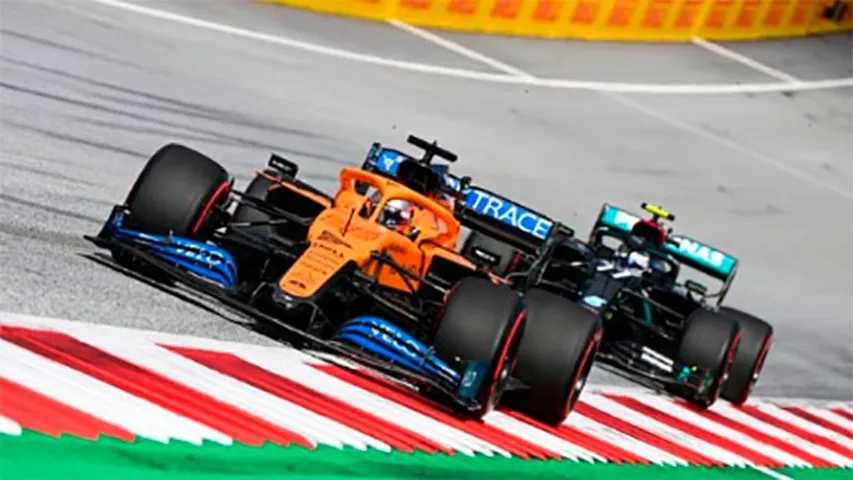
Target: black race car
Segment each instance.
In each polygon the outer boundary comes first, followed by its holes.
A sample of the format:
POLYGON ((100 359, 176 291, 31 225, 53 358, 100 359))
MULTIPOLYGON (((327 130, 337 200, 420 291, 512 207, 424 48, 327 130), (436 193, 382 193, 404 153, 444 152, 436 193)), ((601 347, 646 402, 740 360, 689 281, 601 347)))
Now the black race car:
MULTIPOLYGON (((772 342, 773 328, 761 319, 722 304, 735 276, 738 261, 734 257, 689 237, 674 234, 663 223, 674 220, 674 216, 658 205, 642 204, 651 217, 646 219, 605 203, 588 241, 568 238, 539 249, 532 249, 497 234, 472 233, 463 249, 470 256, 488 259, 493 272, 510 280, 524 279, 516 289, 539 288, 564 296, 601 316, 604 326, 604 337, 596 358, 602 367, 640 383, 665 390, 703 407, 709 406, 720 396, 734 403, 744 403, 756 382, 772 342), (696 279, 703 275, 721 282, 720 290, 712 293, 696 279)), ((530 352, 519 351, 520 365, 530 352)))

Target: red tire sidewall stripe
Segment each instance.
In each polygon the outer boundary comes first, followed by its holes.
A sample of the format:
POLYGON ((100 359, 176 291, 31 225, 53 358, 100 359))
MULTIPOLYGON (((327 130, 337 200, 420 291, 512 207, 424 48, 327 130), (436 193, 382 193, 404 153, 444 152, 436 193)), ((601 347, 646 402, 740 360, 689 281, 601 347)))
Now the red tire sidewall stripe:
POLYGON ((195 222, 191 231, 193 235, 199 231, 208 217, 213 207, 221 198, 229 193, 231 184, 230 181, 225 181, 218 186, 205 205, 195 222))
POLYGON ((725 354, 724 361, 721 369, 717 374, 713 384, 713 389, 709 398, 712 403, 718 399, 721 390, 724 383, 722 379, 728 376, 733 365, 737 350, 741 337, 741 333, 739 330, 730 342, 725 354))
POLYGON ((571 411, 579 396, 579 392, 576 396, 574 391, 579 380, 585 369, 587 363, 594 361, 593 355, 599 348, 603 335, 603 329, 599 327, 588 342, 581 361, 569 387, 569 393, 563 411, 562 418, 565 419, 571 411))
POLYGON ((745 391, 739 399, 732 403, 739 404, 744 403, 749 397, 758 379, 758 375, 762 369, 767 356, 772 345, 773 335, 771 334, 766 337, 750 372, 749 383, 745 391))
MULTIPOLYGON (((492 398, 496 395, 498 384, 499 376, 504 367, 504 363, 507 361, 506 356, 510 348, 517 337, 521 325, 523 324, 528 312, 525 307, 517 313, 510 329, 506 336, 497 359, 497 363, 492 376, 492 383, 490 386, 490 392, 487 400, 491 402, 492 398)), ((514 362, 515 359, 509 359, 514 362)))

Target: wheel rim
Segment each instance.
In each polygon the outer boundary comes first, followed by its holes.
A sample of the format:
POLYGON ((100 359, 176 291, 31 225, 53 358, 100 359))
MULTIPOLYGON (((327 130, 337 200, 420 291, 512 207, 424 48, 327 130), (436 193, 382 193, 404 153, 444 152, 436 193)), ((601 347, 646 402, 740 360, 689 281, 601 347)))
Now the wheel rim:
POLYGON ((230 181, 225 181, 219 185, 203 208, 198 218, 192 228, 191 232, 192 236, 198 233, 210 215, 214 206, 224 197, 229 193, 231 184, 230 181))

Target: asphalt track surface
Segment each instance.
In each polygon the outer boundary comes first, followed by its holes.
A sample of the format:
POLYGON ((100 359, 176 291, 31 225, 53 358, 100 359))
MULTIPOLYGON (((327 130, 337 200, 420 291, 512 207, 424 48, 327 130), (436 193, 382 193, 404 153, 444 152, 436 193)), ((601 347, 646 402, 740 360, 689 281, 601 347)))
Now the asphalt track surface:
MULTIPOLYGON (((449 48, 395 26, 330 17, 247 1, 152 2, 148 7, 249 31, 378 57, 491 75, 579 80, 607 90, 606 82, 696 86, 691 94, 622 93, 572 88, 547 88, 535 82, 494 81, 396 68, 157 17, 92 1, 1 0, 0 15, 0 310, 268 344, 273 340, 97 264, 84 256, 95 251, 81 236, 95 233, 114 203, 120 202, 151 151, 172 140, 200 149, 227 166, 242 186, 273 150, 300 163, 306 179, 332 191, 339 167, 359 162, 373 140, 400 145, 410 132, 438 140, 461 155, 455 171, 562 219, 585 235, 604 201, 635 208, 644 200, 662 203, 677 213, 677 229, 737 254, 742 264, 728 303, 761 316, 777 326, 776 341, 757 392, 767 396, 853 399, 853 283, 853 123, 853 88, 702 95, 703 86, 761 84, 841 78, 852 76, 850 35, 724 45, 727 55, 696 45, 614 44, 490 37, 441 32, 435 34, 465 48, 449 48)), ((597 371, 592 381, 610 383, 616 380, 597 371)))

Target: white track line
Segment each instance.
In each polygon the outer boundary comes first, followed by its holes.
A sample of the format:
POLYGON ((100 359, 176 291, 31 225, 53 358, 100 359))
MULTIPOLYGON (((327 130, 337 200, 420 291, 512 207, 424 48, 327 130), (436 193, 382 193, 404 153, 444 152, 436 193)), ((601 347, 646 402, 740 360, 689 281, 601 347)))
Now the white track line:
MULTIPOLYGON (((578 81, 570 79, 536 78, 522 72, 510 74, 508 69, 517 70, 500 62, 505 68, 499 69, 504 74, 495 74, 392 59, 330 47, 200 19, 117 0, 88 0, 95 3, 151 17, 215 31, 236 36, 344 59, 420 73, 424 73, 486 82, 533 86, 545 88, 643 94, 695 94, 699 95, 718 94, 785 92, 849 87, 853 87, 853 78, 844 78, 810 81, 771 83, 727 84, 639 84, 615 82, 578 81)), ((458 53, 460 48, 477 55, 466 48, 451 42, 458 53)))
MULTIPOLYGON (((848 198, 853 198, 853 193, 825 183, 757 151, 721 136, 666 115, 623 96, 612 92, 602 91, 601 93, 622 104, 678 129, 689 132, 726 147, 732 149, 813 185, 830 190, 848 198)), ((529 73, 436 35, 398 20, 391 20, 389 23, 439 46, 492 67, 505 73, 536 82, 543 81, 529 73)), ((693 43, 712 50, 716 48, 715 52, 732 58, 790 83, 800 83, 799 79, 778 71, 704 40, 696 38, 693 43)), ((559 82, 544 80, 555 87, 559 82)))
MULTIPOLYGON (((748 147, 704 129, 695 126, 664 114, 617 93, 612 90, 600 90, 599 92, 617 102, 678 129, 700 136, 708 140, 752 158, 810 184, 848 198, 853 198, 853 191, 846 190, 826 183, 748 147)), ((510 74, 518 75, 520 79, 527 79, 533 82, 547 82, 553 86, 559 85, 555 81, 538 79, 529 73, 508 65, 498 60, 472 51, 453 42, 446 41, 436 35, 408 25, 404 30, 409 31, 418 36, 438 45, 471 59, 476 59, 488 65, 510 74)), ((400 28, 406 23, 398 21, 394 21, 394 25, 400 28)))
POLYGON ((759 93, 844 87, 853 87, 853 78, 834 79, 811 82, 798 81, 795 85, 789 81, 775 84, 711 85, 680 85, 634 84, 606 82, 583 82, 574 80, 537 78, 530 74, 432 34, 397 21, 394 25, 466 57, 480 61, 505 73, 493 74, 390 59, 324 46, 199 19, 117 0, 89 0, 100 4, 152 17, 216 31, 224 33, 340 58, 416 72, 442 75, 496 83, 517 84, 563 89, 582 89, 610 93, 611 98, 679 129, 690 132, 749 156, 808 183, 833 192, 846 198, 853 198, 853 192, 825 183, 756 151, 708 131, 664 115, 627 98, 615 95, 616 93, 700 94, 739 93, 759 93))
POLYGON ((682 95, 702 95, 760 93, 769 93, 790 92, 853 87, 853 78, 843 78, 814 81, 803 81, 797 84, 784 83, 754 83, 732 84, 642 84, 611 82, 590 82, 562 79, 539 78, 526 82, 512 82, 516 83, 524 83, 534 86, 547 88, 577 90, 586 90, 602 92, 645 94, 682 95))
POLYGON ((95 3, 128 11, 158 19, 165 20, 236 36, 344 59, 422 73, 427 73, 499 83, 525 83, 517 78, 508 75, 487 73, 439 66, 414 62, 395 60, 368 54, 314 44, 278 35, 268 34, 220 23, 209 21, 117 0, 88 0, 95 3))
POLYGON ((770 477, 774 478, 777 480, 794 480, 793 478, 780 473, 766 467, 752 465, 751 468, 770 477))
POLYGON ((428 31, 398 20, 393 19, 388 21, 390 25, 419 37, 468 58, 487 65, 495 69, 516 77, 534 80, 535 77, 521 70, 493 58, 477 52, 457 43, 439 36, 428 31))
POLYGON ((795 85, 801 83, 800 79, 741 54, 726 48, 720 45, 703 39, 699 37, 695 37, 691 40, 693 44, 724 57, 735 61, 775 78, 795 85))

